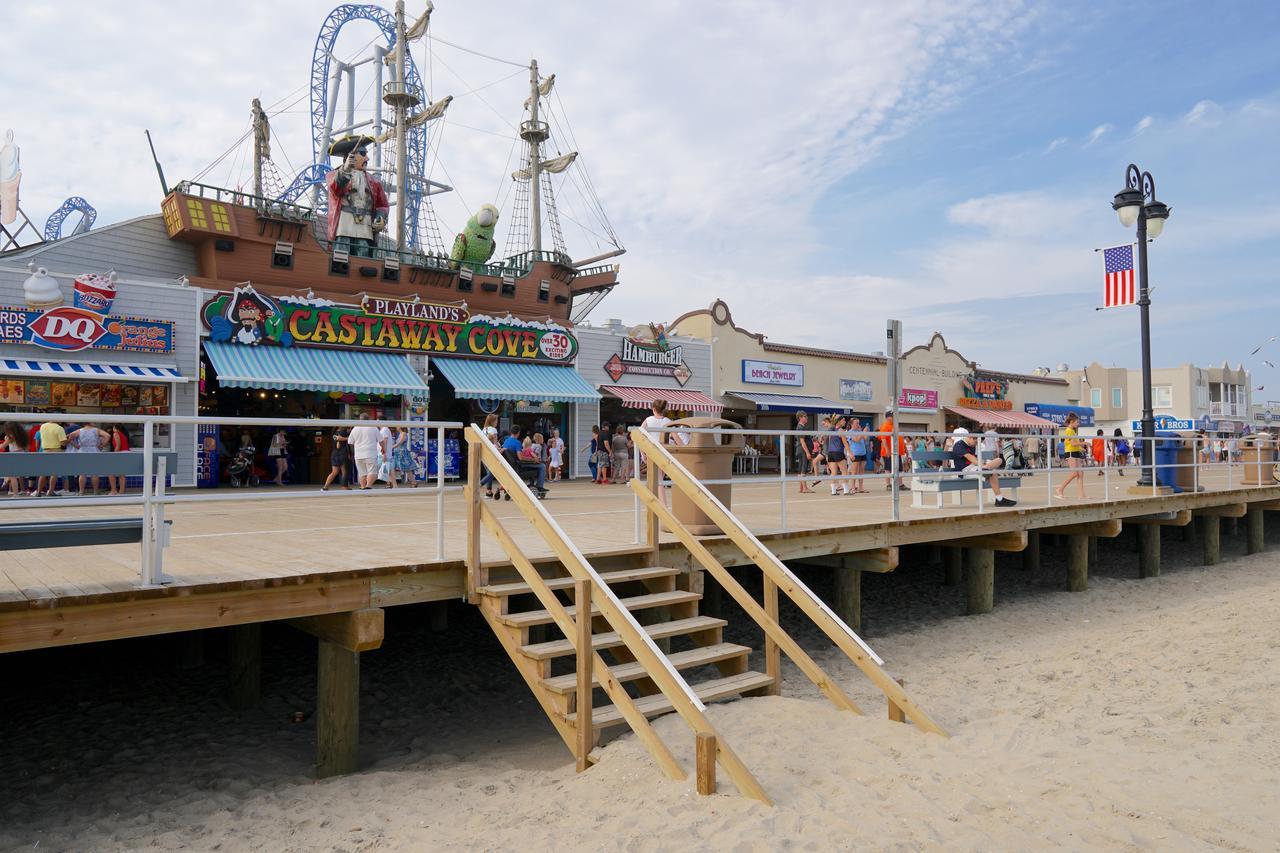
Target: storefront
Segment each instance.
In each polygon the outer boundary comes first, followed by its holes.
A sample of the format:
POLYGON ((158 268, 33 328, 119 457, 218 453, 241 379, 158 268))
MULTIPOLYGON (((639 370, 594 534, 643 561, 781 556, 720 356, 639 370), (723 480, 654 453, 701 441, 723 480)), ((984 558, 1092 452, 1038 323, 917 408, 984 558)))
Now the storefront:
POLYGON ((1024 403, 1023 410, 1028 414, 1048 420, 1057 426, 1063 426, 1068 414, 1075 413, 1080 420, 1080 428, 1096 426, 1095 412, 1091 407, 1041 403, 1024 403))
MULTIPOLYGON (((0 268, 0 411, 57 413, 59 421, 73 426, 93 423, 95 415, 195 415, 196 409, 197 341, 196 316, 197 292, 168 283, 94 274, 70 274, 42 269, 0 268)), ((160 425, 155 432, 156 447, 178 450, 174 485, 190 485, 194 482, 195 441, 193 428, 160 425)), ((142 446, 142 426, 126 426, 133 448, 142 446)))
POLYGON ((592 428, 613 429, 638 425, 647 416, 655 399, 667 400, 669 416, 675 419, 691 416, 719 416, 723 405, 711 397, 711 345, 702 341, 669 335, 661 323, 627 327, 615 319, 602 327, 582 326, 575 329, 580 348, 576 363, 577 373, 601 394, 598 403, 577 406, 575 433, 578 438, 573 448, 570 476, 590 476, 587 455, 592 428))
MULTIPOLYGON (((206 334, 200 361, 200 412, 210 417, 357 418, 366 413, 379 420, 427 420, 426 341, 441 339, 440 330, 429 334, 427 325, 442 326, 457 316, 453 307, 370 299, 360 306, 346 306, 320 299, 266 296, 246 285, 231 292, 204 292, 201 318, 206 334)), ((201 485, 212 486, 224 481, 226 465, 248 441, 255 449, 255 457, 263 475, 274 476, 265 459, 272 429, 255 430, 224 429, 201 436, 201 485)), ((334 445, 332 430, 293 428, 286 430, 289 464, 288 483, 322 483, 330 468, 330 452, 334 445)), ((409 437, 419 480, 432 472, 433 448, 425 431, 412 430, 409 437)), ((456 459, 445 473, 457 475, 456 459)))

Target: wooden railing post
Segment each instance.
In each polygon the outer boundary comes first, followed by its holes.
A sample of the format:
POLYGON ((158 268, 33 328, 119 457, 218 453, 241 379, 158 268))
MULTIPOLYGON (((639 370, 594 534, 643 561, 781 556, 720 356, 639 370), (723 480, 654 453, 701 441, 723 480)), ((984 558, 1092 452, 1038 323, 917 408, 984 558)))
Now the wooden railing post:
MULTIPOLYGON (((646 543, 649 547, 647 558, 649 567, 659 565, 660 529, 659 520, 656 514, 646 508, 646 518, 645 529, 646 543)), ((661 473, 657 465, 651 460, 646 457, 646 481, 648 490, 661 501, 663 497, 661 489, 661 473)))
POLYGON ((576 714, 575 718, 577 750, 576 759, 576 770, 581 772, 587 769, 594 739, 592 717, 592 668, 593 667, 591 581, 579 578, 575 583, 576 631, 576 714))
MULTIPOLYGON (((780 649, 778 643, 765 631, 765 671, 773 680, 769 690, 770 695, 781 695, 780 649)), ((766 576, 763 583, 763 596, 765 612, 775 623, 779 623, 779 611, 778 588, 775 582, 766 576)))
POLYGON ((487 585, 487 578, 483 577, 484 570, 481 563, 480 541, 481 519, 480 509, 482 494, 480 487, 482 451, 471 431, 466 431, 469 448, 467 466, 467 482, 465 492, 467 499, 466 588, 468 602, 475 603, 475 592, 477 588, 487 585))
POLYGON ((717 788, 716 769, 717 741, 716 735, 705 732, 699 732, 696 736, 696 789, 698 794, 706 796, 716 793, 717 788))

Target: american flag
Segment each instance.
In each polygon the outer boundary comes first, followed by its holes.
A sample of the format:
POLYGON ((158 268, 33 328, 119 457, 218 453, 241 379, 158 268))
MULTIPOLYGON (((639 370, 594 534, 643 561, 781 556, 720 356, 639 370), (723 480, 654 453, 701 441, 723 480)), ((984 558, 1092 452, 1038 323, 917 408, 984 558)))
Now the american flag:
POLYGON ((1105 275, 1105 292, 1104 309, 1136 304, 1136 293, 1133 248, 1132 243, 1104 249, 1105 275))

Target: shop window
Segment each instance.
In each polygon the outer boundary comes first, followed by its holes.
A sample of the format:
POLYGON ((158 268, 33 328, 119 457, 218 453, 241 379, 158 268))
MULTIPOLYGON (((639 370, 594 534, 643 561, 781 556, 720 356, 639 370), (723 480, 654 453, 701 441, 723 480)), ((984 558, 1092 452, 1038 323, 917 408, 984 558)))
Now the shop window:
POLYGON ((211 203, 210 208, 214 230, 226 233, 231 233, 231 225, 229 213, 225 205, 218 203, 211 203))
POLYGON ((1091 388, 1090 395, 1090 406, 1096 409, 1102 407, 1102 388, 1091 388))
POLYGON ((474 283, 472 278, 468 276, 459 278, 457 288, 459 292, 472 292, 474 287, 474 283))
POLYGON ((1111 388, 1111 404, 1113 408, 1123 408, 1123 394, 1121 388, 1111 388))
POLYGON ((1153 408, 1161 408, 1170 409, 1173 407, 1172 396, 1172 386, 1166 385, 1164 386, 1152 386, 1151 391, 1153 408))
POLYGON ((209 226, 202 200, 189 198, 186 200, 188 214, 192 227, 207 230, 209 226))
POLYGON ((538 300, 541 302, 548 302, 550 295, 550 281, 546 280, 541 280, 538 293, 538 300))

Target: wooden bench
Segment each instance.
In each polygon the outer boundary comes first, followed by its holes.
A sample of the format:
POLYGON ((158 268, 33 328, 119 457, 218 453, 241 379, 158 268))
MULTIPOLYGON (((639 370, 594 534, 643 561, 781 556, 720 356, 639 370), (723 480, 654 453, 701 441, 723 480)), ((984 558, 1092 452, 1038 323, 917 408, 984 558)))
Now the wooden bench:
MULTIPOLYGON (((943 505, 943 493, 953 494, 953 505, 963 505, 963 494, 968 491, 978 492, 979 488, 990 490, 990 484, 985 479, 996 472, 972 472, 959 474, 940 470, 931 475, 929 470, 913 472, 911 486, 914 507, 942 509, 943 505), (924 495, 934 495, 932 507, 925 503, 924 495)), ((1031 473, 1007 471, 997 469, 1000 490, 1011 492, 1010 497, 1016 500, 1017 492, 1022 478, 1031 473)), ((913 462, 946 464, 951 457, 947 451, 941 450, 911 451, 910 456, 913 462)))

